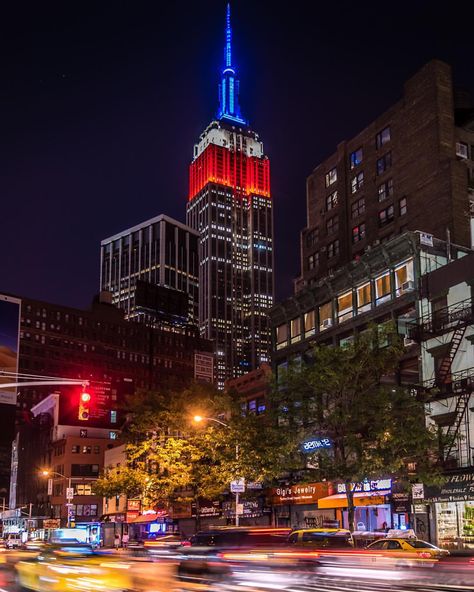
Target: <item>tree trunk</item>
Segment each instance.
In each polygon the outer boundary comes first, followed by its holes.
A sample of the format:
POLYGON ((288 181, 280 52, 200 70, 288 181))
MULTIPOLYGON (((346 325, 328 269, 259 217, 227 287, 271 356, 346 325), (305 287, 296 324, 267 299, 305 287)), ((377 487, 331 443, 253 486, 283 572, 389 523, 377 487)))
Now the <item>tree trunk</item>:
POLYGON ((354 532, 355 528, 354 521, 355 517, 354 496, 354 492, 351 488, 351 481, 345 483, 346 487, 346 493, 348 513, 348 524, 350 532, 354 532))
POLYGON ((195 523, 195 531, 196 533, 200 531, 201 527, 200 514, 200 509, 199 498, 196 494, 195 499, 195 506, 196 510, 195 523))

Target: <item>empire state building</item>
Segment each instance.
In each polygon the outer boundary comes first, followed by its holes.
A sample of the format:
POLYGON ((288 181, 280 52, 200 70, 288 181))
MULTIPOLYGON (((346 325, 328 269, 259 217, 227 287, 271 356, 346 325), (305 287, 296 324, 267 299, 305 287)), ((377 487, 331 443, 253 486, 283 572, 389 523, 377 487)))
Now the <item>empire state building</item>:
POLYGON ((273 217, 270 190, 270 164, 258 135, 249 126, 241 111, 239 101, 239 82, 232 55, 232 33, 230 19, 230 4, 227 8, 224 61, 219 88, 219 106, 216 116, 201 135, 196 145, 189 171, 189 193, 187 207, 187 224, 199 233, 199 322, 202 336, 215 341, 218 388, 223 388, 225 380, 242 375, 269 360, 271 341, 267 311, 273 304, 273 217))

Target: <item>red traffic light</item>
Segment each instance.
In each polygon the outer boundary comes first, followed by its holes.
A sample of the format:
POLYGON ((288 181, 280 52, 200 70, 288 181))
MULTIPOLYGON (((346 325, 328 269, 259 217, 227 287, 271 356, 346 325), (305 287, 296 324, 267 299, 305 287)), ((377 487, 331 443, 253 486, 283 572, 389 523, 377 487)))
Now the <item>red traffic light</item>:
POLYGON ((83 392, 81 395, 81 401, 85 403, 89 402, 91 399, 91 395, 89 393, 83 392))

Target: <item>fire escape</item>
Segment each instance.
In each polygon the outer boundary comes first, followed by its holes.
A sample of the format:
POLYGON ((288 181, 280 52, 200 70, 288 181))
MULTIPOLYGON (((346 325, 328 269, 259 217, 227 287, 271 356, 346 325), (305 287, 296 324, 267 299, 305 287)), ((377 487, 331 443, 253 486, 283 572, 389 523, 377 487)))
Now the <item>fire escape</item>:
MULTIPOLYGON (((444 447, 444 462, 450 459, 454 450, 462 445, 462 437, 460 433, 463 423, 468 421, 467 411, 471 395, 474 391, 474 367, 454 373, 451 372, 454 359, 464 338, 468 326, 474 325, 474 299, 467 299, 456 304, 436 311, 419 319, 417 324, 410 333, 410 337, 420 342, 427 341, 434 338, 449 335, 449 339, 443 343, 444 349, 442 357, 438 360, 435 378, 424 382, 422 387, 426 389, 436 389, 432 400, 439 400, 443 398, 456 397, 454 410, 446 414, 447 422, 443 425, 447 428, 444 434, 447 443, 444 447)), ((469 447, 469 442, 463 444, 469 447)))

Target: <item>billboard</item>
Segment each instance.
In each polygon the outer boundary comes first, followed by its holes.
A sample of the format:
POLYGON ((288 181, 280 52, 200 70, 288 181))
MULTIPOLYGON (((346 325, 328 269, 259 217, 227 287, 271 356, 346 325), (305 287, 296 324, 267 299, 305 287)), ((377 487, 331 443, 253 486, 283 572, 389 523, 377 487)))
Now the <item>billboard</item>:
MULTIPOLYGON (((20 311, 21 301, 17 299, 0 294, 0 383, 16 382, 16 377, 8 376, 1 376, 2 372, 17 373, 18 369, 19 343, 20 311)), ((8 390, 0 389, 0 403, 16 405, 16 389, 8 390)))

